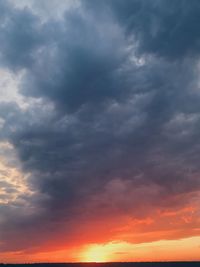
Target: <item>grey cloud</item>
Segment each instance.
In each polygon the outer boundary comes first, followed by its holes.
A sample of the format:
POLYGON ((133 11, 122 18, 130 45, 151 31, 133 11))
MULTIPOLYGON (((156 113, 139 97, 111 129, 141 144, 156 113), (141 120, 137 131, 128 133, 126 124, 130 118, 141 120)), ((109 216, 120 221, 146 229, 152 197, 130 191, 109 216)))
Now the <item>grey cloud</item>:
POLYGON ((183 59, 185 55, 194 56, 199 52, 200 39, 199 38, 199 30, 198 26, 199 24, 200 4, 198 0, 195 0, 190 3, 186 0, 178 1, 179 0, 172 1, 168 0, 162 1, 163 0, 150 1, 130 0, 126 1, 116 0, 111 0, 109 1, 100 1, 101 3, 97 1, 84 1, 85 4, 91 8, 96 10, 97 7, 105 11, 110 6, 111 11, 117 19, 125 28, 128 35, 130 34, 134 36, 139 43, 138 50, 141 53, 151 53, 174 60, 183 59))
POLYGON ((29 10, 25 8, 21 10, 15 9, 11 9, 8 3, 4 1, 0 1, 0 7, 3 8, 3 12, 1 9, 1 23, 0 34, 1 50, 0 55, 1 65, 6 66, 11 69, 16 71, 27 66, 32 64, 33 60, 33 56, 34 52, 38 46, 43 42, 43 36, 42 36, 39 28, 39 24, 37 20, 37 17, 32 14, 29 10))
POLYGON ((94 18, 85 19, 83 15, 75 12, 66 13, 65 19, 62 25, 49 24, 47 29, 54 29, 50 38, 48 46, 45 46, 38 56, 39 57, 34 66, 27 75, 27 82, 24 84, 22 94, 37 97, 45 97, 53 101, 58 106, 56 107, 70 112, 74 112, 85 105, 98 105, 106 100, 119 99, 127 92, 120 90, 121 86, 127 87, 126 82, 126 77, 123 71, 122 67, 128 55, 125 49, 125 41, 118 28, 110 22, 110 29, 104 30, 106 22, 101 25, 95 23, 94 18), (28 85, 30 80, 33 86, 28 85), (45 68, 45 73, 41 71, 45 68))
MULTIPOLYGON (((3 31, 3 43, 0 47, 4 65, 12 70, 26 70, 19 91, 23 96, 36 98, 42 101, 37 105, 30 105, 25 111, 12 103, 0 103, 0 115, 5 121, 1 134, 3 140, 9 140, 14 146, 21 163, 23 171, 31 174, 28 180, 29 187, 37 193, 31 197, 22 196, 18 204, 23 212, 18 215, 15 209, 8 209, 6 223, 2 226, 4 243, 3 248, 7 249, 13 242, 12 238, 28 232, 34 245, 51 236, 51 230, 63 221, 72 221, 78 218, 77 213, 84 217, 85 212, 91 221, 94 215, 102 216, 111 212, 118 206, 117 210, 121 212, 127 211, 134 217, 145 216, 158 207, 170 207, 187 204, 190 199, 188 195, 199 190, 200 182, 198 178, 199 168, 199 107, 199 99, 198 90, 192 91, 198 87, 197 62, 190 56, 198 51, 198 40, 197 31, 192 19, 198 11, 198 3, 194 1, 187 14, 183 14, 187 5, 186 1, 179 2, 178 1, 111 1, 99 4, 95 1, 85 2, 83 6, 66 12, 62 20, 50 20, 42 24, 39 18, 28 10, 13 10, 9 6, 4 13, 4 17, 8 16, 8 22, 3 31), (176 119, 182 117, 186 119, 196 115, 190 133, 182 137, 181 132, 188 130, 188 123, 182 119, 177 129, 176 119), (190 37, 182 31, 188 22, 194 31, 187 43, 181 45, 184 39, 190 37), (38 236, 34 234, 38 226, 42 232, 48 221, 48 226, 44 235, 38 236), (130 33, 138 39, 138 48, 133 45, 130 33), (128 197, 123 200, 120 195, 124 185, 128 197), (171 35, 171 22, 180 20, 171 35), (30 204, 34 210, 31 216, 28 212, 30 204), (172 58, 180 59, 184 57, 184 61, 171 61, 172 58), (16 220, 13 226, 10 220, 13 215, 16 220), (92 206, 95 194, 97 205, 92 206), (143 63, 136 62, 142 56, 143 63), (10 20, 10 14, 14 14, 14 19, 10 20), (88 207, 88 211, 83 211, 83 207, 88 207), (142 193, 147 193, 140 199, 142 193), (27 209, 24 202, 29 204, 27 209), (110 189, 109 185, 116 186, 110 189), (100 12, 96 13, 97 7, 100 12)), ((20 247, 32 246, 25 237, 20 247)), ((70 235, 73 228, 69 222, 69 230, 64 230, 70 235)), ((16 240, 12 248, 18 249, 19 244, 16 240)))

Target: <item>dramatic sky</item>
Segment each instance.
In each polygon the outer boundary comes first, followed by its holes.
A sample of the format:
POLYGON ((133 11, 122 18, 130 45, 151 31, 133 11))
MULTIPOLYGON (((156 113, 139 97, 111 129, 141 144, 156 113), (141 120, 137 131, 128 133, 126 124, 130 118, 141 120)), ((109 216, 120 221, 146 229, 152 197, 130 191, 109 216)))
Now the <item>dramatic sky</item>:
POLYGON ((20 0, 0 0, 0 262, 78 261, 179 260, 200 260, 200 0, 20 0))

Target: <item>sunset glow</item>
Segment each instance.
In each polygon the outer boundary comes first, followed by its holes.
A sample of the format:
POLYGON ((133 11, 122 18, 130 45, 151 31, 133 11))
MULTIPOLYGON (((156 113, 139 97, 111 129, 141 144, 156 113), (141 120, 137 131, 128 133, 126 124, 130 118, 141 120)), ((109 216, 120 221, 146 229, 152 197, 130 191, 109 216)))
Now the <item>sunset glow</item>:
POLYGON ((83 253, 83 256, 81 260, 83 262, 105 262, 109 261, 109 257, 108 252, 106 248, 106 247, 99 245, 94 245, 90 247, 83 253))

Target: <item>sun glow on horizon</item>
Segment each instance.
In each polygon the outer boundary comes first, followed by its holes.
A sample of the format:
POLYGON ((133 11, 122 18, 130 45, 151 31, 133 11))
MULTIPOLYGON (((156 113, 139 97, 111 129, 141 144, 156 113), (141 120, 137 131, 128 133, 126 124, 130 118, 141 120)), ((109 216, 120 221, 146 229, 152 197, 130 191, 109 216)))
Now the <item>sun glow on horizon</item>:
POLYGON ((151 261, 199 261, 200 259, 199 253, 200 249, 199 245, 200 243, 200 236, 195 236, 197 237, 193 237, 176 240, 162 240, 153 242, 141 243, 136 244, 125 242, 110 242, 102 244, 89 244, 83 247, 75 247, 71 249, 64 249, 56 251, 53 254, 52 251, 40 252, 35 253, 31 255, 27 255, 26 253, 11 252, 5 253, 0 253, 1 260, 5 263, 21 263, 25 261, 28 262, 50 262, 54 263, 63 262, 95 262, 99 263, 106 262, 130 262, 134 261, 138 262, 151 261))
POLYGON ((104 244, 92 244, 86 247, 82 252, 80 256, 80 262, 106 262, 129 261, 163 261, 169 260, 173 261, 190 260, 199 260, 198 256, 200 236, 182 239, 176 240, 163 240, 152 242, 143 243, 137 244, 133 244, 126 242, 112 242, 104 244), (170 258, 167 256, 170 255, 170 258))
POLYGON ((84 252, 81 261, 84 262, 105 262, 109 260, 108 257, 106 249, 106 247, 102 245, 92 245, 85 251, 84 252))

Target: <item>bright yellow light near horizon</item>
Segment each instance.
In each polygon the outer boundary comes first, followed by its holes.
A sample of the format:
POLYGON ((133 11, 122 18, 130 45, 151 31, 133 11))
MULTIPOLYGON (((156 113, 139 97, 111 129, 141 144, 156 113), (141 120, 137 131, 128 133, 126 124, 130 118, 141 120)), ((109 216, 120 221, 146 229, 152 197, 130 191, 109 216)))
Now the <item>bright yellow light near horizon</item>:
POLYGON ((131 261, 171 261, 200 260, 199 252, 199 248, 200 236, 186 238, 174 240, 162 240, 158 241, 135 244, 126 242, 111 242, 103 244, 92 244, 84 248, 80 254, 79 261, 84 262, 108 262, 131 261))
POLYGON ((93 244, 87 245, 83 247, 74 247, 70 249, 65 249, 59 250, 54 253, 50 250, 45 252, 37 252, 33 254, 28 255, 24 252, 21 253, 17 252, 0 252, 0 259, 3 259, 5 263, 18 263, 23 262, 25 258, 32 262, 101 262, 130 262, 134 261, 138 262, 155 261, 200 261, 199 247, 200 241, 200 236, 195 236, 197 237, 193 237, 175 240, 165 240, 143 243, 138 244, 134 244, 126 242, 110 242, 102 244, 93 244))
POLYGON ((101 245, 91 245, 90 247, 83 252, 81 259, 82 262, 105 262, 109 261, 108 255, 109 256, 105 246, 101 245))

